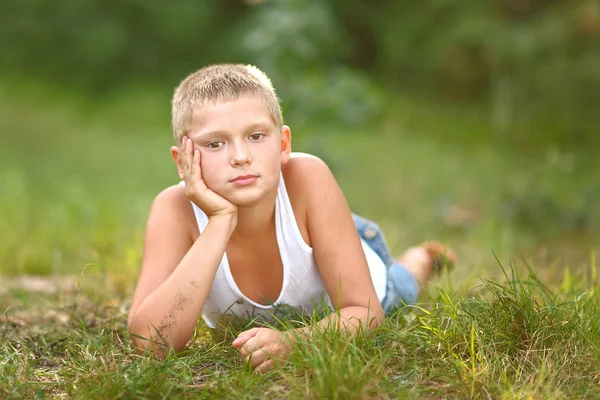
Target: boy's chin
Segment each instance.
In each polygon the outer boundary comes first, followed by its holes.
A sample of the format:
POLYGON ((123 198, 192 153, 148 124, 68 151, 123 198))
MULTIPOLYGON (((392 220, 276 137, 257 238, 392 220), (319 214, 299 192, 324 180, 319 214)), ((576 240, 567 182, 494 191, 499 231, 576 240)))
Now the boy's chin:
POLYGON ((245 193, 238 193, 227 196, 222 196, 230 202, 238 207, 245 208, 253 207, 259 204, 266 199, 266 195, 263 191, 259 190, 252 191, 245 193))
POLYGON ((252 185, 245 187, 239 187, 235 188, 229 187, 221 188, 225 190, 220 191, 212 190, 233 204, 239 207, 245 207, 243 208, 254 207, 272 196, 269 194, 276 194, 279 183, 278 179, 272 182, 266 182, 262 179, 252 185))
POLYGON ((251 208, 261 203, 262 200, 264 200, 264 196, 234 196, 234 197, 227 200, 230 201, 230 202, 240 208, 251 208))

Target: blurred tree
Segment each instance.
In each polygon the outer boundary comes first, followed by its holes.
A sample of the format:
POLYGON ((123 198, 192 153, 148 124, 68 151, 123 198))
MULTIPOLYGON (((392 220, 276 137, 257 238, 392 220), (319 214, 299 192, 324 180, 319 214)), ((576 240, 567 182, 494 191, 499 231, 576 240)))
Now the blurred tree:
POLYGON ((496 133, 506 139, 518 139, 519 143, 536 145, 542 141, 554 141, 587 147, 600 137, 600 131, 592 116, 599 105, 600 77, 600 2, 596 0, 496 0, 489 2, 474 0, 426 0, 415 2, 399 1, 375 1, 358 7, 354 1, 334 1, 341 17, 350 19, 343 25, 361 28, 346 31, 355 47, 349 53, 373 56, 374 62, 359 61, 357 65, 368 66, 388 85, 435 94, 454 101, 472 100, 490 105, 496 133), (369 17, 369 22, 361 20, 361 15, 369 17), (371 49, 357 48, 371 45, 371 49))
POLYGON ((474 101, 489 106, 497 136, 526 144, 550 140, 586 147, 600 136, 594 116, 600 91, 600 0, 423 0, 419 2, 403 0, 374 0, 367 2, 352 0, 211 0, 207 1, 179 0, 168 3, 136 0, 112 1, 89 0, 48 2, 44 0, 5 0, 0 3, 0 70, 4 75, 46 79, 62 84, 100 91, 143 81, 173 87, 183 76, 205 64, 224 61, 255 63, 271 75, 285 100, 286 115, 297 112, 295 117, 332 117, 351 123, 365 122, 377 115, 381 104, 380 96, 372 81, 391 91, 400 88, 438 96, 445 101, 474 101))
POLYGON ((354 124, 367 122, 380 112, 381 106, 379 92, 367 78, 356 69, 350 68, 344 62, 348 53, 347 40, 340 23, 337 19, 330 4, 320 0, 289 0, 285 1, 266 1, 261 5, 252 9, 244 19, 239 21, 235 37, 242 38, 238 44, 229 47, 235 51, 231 58, 239 58, 257 64, 275 81, 287 115, 297 122, 316 118, 320 120, 332 119, 340 123, 354 124))
POLYGON ((0 15, 0 35, 7 40, 7 48, 0 60, 0 68, 15 74, 42 78, 90 89, 105 90, 137 80, 149 80, 163 82, 177 80, 200 64, 219 61, 223 42, 227 39, 228 29, 221 29, 239 18, 245 9, 244 5, 234 0, 207 1, 179 0, 165 4, 161 2, 132 0, 116 1, 81 0, 76 2, 61 0, 50 2, 43 0, 20 1, 16 0, 4 0, 0 15))

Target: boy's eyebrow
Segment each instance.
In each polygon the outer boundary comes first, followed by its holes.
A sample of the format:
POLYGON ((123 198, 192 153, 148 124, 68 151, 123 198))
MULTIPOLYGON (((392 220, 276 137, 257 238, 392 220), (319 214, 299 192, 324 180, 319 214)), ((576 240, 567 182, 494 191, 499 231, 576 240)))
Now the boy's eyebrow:
MULTIPOLYGON (((190 132, 188 135, 192 140, 200 138, 204 136, 211 136, 228 135, 232 133, 230 131, 226 130, 217 129, 217 130, 190 132)), ((259 128, 263 129, 268 128, 272 124, 268 120, 255 122, 249 125, 245 128, 245 132, 251 131, 259 128)))
POLYGON ((225 130, 214 130, 212 131, 199 131, 192 133, 188 135, 192 140, 200 138, 204 136, 229 135, 229 132, 225 130))
POLYGON ((261 128, 269 128, 271 124, 269 121, 265 120, 266 121, 261 121, 253 123, 246 128, 247 131, 256 130, 254 129, 261 128))

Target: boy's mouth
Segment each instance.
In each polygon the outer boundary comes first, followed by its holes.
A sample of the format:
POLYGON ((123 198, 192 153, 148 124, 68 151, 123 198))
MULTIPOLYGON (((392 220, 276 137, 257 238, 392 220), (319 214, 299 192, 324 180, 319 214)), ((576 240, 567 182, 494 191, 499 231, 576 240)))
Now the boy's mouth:
POLYGON ((239 176, 231 180, 230 182, 235 183, 241 185, 248 185, 254 182, 257 178, 257 176, 253 175, 242 175, 244 176, 239 176))

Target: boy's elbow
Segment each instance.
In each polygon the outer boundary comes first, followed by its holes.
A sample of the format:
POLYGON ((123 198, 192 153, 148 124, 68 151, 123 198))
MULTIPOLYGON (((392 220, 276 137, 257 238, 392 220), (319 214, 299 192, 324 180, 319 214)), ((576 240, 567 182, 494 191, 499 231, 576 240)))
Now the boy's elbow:
POLYGON ((152 341, 152 339, 143 335, 140 329, 136 326, 135 321, 129 321, 128 326, 128 332, 134 348, 138 354, 142 354, 146 353, 149 349, 149 345, 152 341))
POLYGON ((386 318, 385 313, 382 312, 380 316, 377 320, 377 327, 381 326, 385 321, 386 318))
POLYGON ((178 348, 166 343, 162 343, 154 338, 145 338, 138 335, 130 331, 130 336, 136 352, 140 355, 153 355, 161 360, 165 359, 171 350, 176 353, 182 350, 184 347, 178 348))
POLYGON ((376 307, 375 309, 371 308, 369 313, 374 317, 370 318, 369 324, 369 328, 373 329, 378 327, 382 325, 385 321, 386 318, 385 313, 382 307, 376 307))
POLYGON ((180 346, 172 344, 162 338, 160 334, 152 335, 149 329, 143 330, 133 320, 128 327, 128 331, 135 350, 138 354, 143 355, 152 354, 160 359, 165 359, 170 350, 172 350, 177 353, 183 349, 186 345, 180 346))

